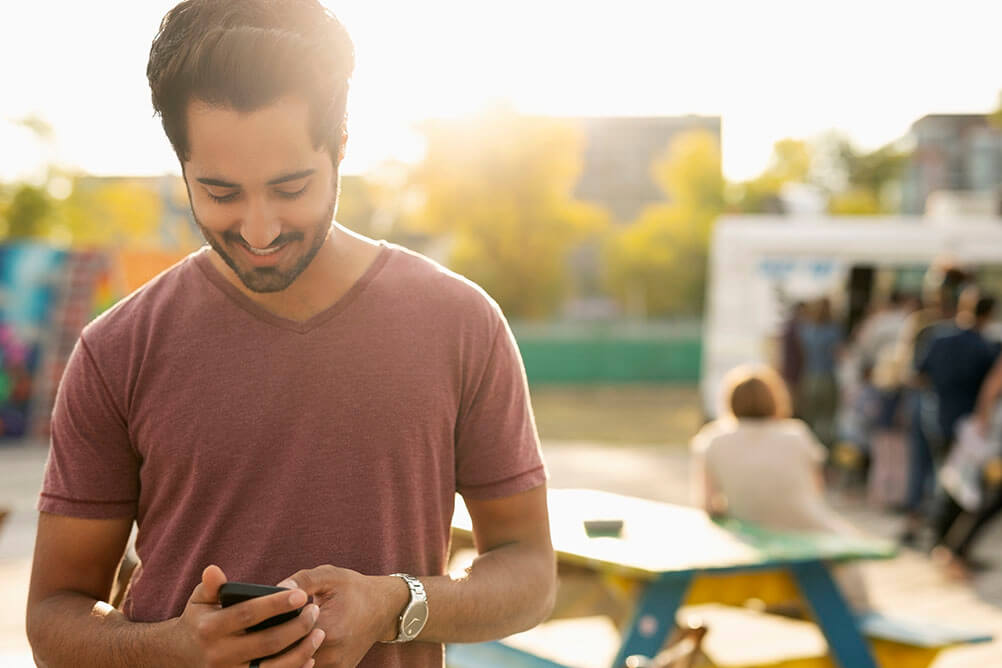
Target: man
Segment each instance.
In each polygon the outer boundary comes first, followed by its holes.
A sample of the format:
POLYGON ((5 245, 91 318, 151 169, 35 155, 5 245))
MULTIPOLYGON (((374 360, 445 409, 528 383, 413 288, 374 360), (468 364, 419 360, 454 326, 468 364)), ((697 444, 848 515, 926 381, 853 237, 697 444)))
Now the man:
MULTIPOLYGON (((984 329, 992 321, 996 300, 989 296, 979 296, 978 288, 971 286, 962 293, 956 318, 956 330, 938 337, 929 344, 927 352, 919 366, 919 371, 928 380, 937 396, 939 408, 939 427, 948 451, 956 439, 957 425, 962 417, 977 413, 979 394, 998 356, 999 346, 984 337, 984 329)), ((949 494, 941 489, 932 521, 936 546, 949 544, 947 537, 963 510, 949 494)), ((936 551, 947 560, 958 559, 958 566, 962 566, 977 529, 970 538, 950 543, 947 550, 936 551)))
POLYGON ((838 387, 836 371, 842 343, 841 329, 832 316, 830 299, 823 297, 811 302, 806 312, 806 319, 798 329, 799 342, 803 357, 803 365, 798 385, 797 411, 800 418, 806 422, 824 445, 830 450, 835 445, 836 433, 835 417, 838 407, 838 387))
MULTIPOLYGON (((792 305, 789 318, 784 325, 781 336, 781 374, 787 384, 790 394, 794 397, 798 397, 800 380, 803 369, 803 350, 800 343, 800 329, 804 320, 806 309, 806 302, 798 301, 792 305)), ((798 407, 794 406, 794 415, 798 407)))
POLYGON ((998 355, 999 349, 997 344, 986 339, 983 331, 993 318, 995 306, 995 297, 980 295, 977 287, 969 286, 961 295, 955 320, 956 328, 952 331, 947 331, 932 340, 917 367, 921 377, 928 381, 937 397, 939 433, 947 450, 955 440, 956 426, 961 417, 975 413, 979 392, 998 355))
POLYGON ((969 271, 943 263, 935 263, 925 274, 922 297, 923 307, 909 315, 900 331, 893 358, 889 375, 897 378, 896 384, 903 388, 902 402, 907 431, 909 458, 907 490, 903 509, 906 513, 905 526, 899 540, 907 546, 919 543, 919 534, 926 521, 926 506, 932 487, 936 459, 943 447, 936 394, 926 384, 918 382, 918 366, 926 356, 930 343, 939 336, 953 331, 959 294, 972 279, 969 271))
POLYGON ((545 479, 521 359, 498 306, 471 283, 404 249, 358 236, 332 222, 345 143, 345 105, 354 49, 341 24, 314 0, 185 0, 168 13, 152 46, 148 70, 155 108, 180 161, 195 217, 208 243, 84 329, 60 386, 52 421, 52 446, 39 506, 41 510, 27 614, 28 634, 38 663, 47 666, 349 666, 443 666, 442 643, 492 639, 532 627, 548 614, 555 592, 555 568, 547 521, 545 479), (444 576, 456 490, 469 506, 479 556, 462 579, 444 576), (104 603, 134 520, 140 563, 120 611, 104 603), (293 590, 219 608, 218 590, 228 580, 283 585, 293 590), (243 632, 259 621, 303 607, 298 617, 262 632, 243 632))

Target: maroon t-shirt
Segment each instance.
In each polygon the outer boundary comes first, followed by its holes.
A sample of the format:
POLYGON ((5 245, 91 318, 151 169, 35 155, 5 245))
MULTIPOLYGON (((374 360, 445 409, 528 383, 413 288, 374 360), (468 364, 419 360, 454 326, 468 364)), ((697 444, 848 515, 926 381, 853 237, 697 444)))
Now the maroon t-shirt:
MULTIPOLYGON (((179 615, 206 564, 219 564, 231 580, 274 584, 298 570, 329 563, 368 574, 407 572, 419 576, 445 573, 455 491, 471 498, 504 497, 542 485, 546 478, 529 401, 525 375, 514 339, 497 305, 476 286, 415 253, 384 243, 376 260, 357 283, 333 306, 302 324, 278 317, 254 303, 213 267, 206 248, 196 252, 102 315, 84 330, 61 382, 53 415, 51 449, 38 508, 45 512, 84 518, 135 518, 138 526, 137 551, 142 562, 123 607, 129 619, 154 622, 179 615)), ((440 667, 443 663, 441 644, 376 645, 361 666, 440 667)))

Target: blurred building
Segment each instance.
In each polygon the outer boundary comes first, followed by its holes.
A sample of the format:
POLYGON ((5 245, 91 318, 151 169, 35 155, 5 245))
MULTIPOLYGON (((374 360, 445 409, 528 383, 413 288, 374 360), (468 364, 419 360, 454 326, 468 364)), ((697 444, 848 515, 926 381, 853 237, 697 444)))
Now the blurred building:
POLYGON ((652 180, 651 165, 665 154, 674 138, 685 132, 696 130, 709 131, 720 143, 721 131, 721 117, 688 115, 655 117, 598 117, 577 119, 583 128, 585 139, 584 166, 574 193, 577 198, 607 207, 615 220, 621 223, 630 223, 648 204, 665 201, 666 195, 652 180))
POLYGON ((930 114, 913 123, 909 134, 914 147, 913 157, 906 169, 902 186, 902 212, 908 214, 926 214, 929 196, 939 191, 958 191, 968 193, 980 193, 994 198, 996 205, 1002 198, 1002 129, 992 125, 988 116, 981 114, 930 114))
MULTIPOLYGON (((608 210, 614 223, 625 225, 636 219, 646 206, 667 201, 668 196, 655 182, 652 175, 652 166, 666 155, 676 137, 689 131, 706 131, 713 135, 719 146, 721 137, 721 117, 687 115, 655 117, 597 117, 574 119, 583 128, 584 150, 582 171, 574 192, 576 198, 604 207, 608 210)), ((602 283, 602 267, 600 243, 595 241, 581 245, 572 252, 569 259, 572 282, 572 297, 564 304, 563 315, 571 319, 599 320, 619 317, 621 309, 616 301, 607 295, 602 283)))

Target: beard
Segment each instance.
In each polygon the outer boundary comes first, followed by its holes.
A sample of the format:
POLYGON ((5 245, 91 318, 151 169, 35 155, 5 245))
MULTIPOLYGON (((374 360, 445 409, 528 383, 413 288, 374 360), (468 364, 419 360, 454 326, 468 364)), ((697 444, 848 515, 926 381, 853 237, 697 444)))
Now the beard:
POLYGON ((204 238, 212 248, 234 272, 247 289, 257 293, 268 293, 279 292, 288 288, 311 263, 331 233, 337 198, 336 191, 324 214, 304 230, 297 230, 281 233, 269 246, 274 247, 289 243, 308 243, 307 248, 294 261, 291 267, 283 269, 279 266, 267 267, 251 267, 243 266, 233 257, 233 252, 240 252, 236 247, 249 247, 238 231, 228 230, 218 234, 207 229, 199 220, 192 208, 193 216, 204 238))

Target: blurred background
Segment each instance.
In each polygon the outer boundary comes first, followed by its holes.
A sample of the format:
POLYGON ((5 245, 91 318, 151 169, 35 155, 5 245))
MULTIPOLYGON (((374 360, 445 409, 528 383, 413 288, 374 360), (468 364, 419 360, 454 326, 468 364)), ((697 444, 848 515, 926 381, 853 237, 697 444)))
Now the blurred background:
MULTIPOLYGON (((337 219, 352 230, 417 249, 479 283, 499 302, 512 324, 526 364, 538 425, 555 480, 590 486, 614 485, 644 496, 687 501, 684 457, 688 440, 715 411, 719 380, 728 368, 751 360, 783 367, 783 339, 796 304, 828 300, 840 337, 839 395, 826 445, 846 447, 838 501, 873 531, 895 534, 894 498, 876 506, 861 501, 853 466, 870 455, 865 435, 853 430, 868 381, 857 339, 862 324, 896 294, 919 298, 928 267, 947 261, 962 264, 987 291, 1002 288, 1002 76, 997 65, 1001 9, 993 2, 640 2, 396 2, 328 0, 355 40, 357 63, 349 100, 349 139, 337 219), (654 464, 609 467, 616 456, 654 464)), ((87 321, 203 243, 190 214, 178 164, 151 109, 145 73, 149 44, 172 0, 59 1, 0 7, 0 455, 0 505, 14 510, 0 539, 0 572, 15 607, 23 594, 34 499, 55 387, 80 329, 87 321)), ((975 580, 974 599, 1002 606, 1001 563, 975 580)), ((19 648, 14 613, 4 647, 19 648)))

